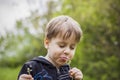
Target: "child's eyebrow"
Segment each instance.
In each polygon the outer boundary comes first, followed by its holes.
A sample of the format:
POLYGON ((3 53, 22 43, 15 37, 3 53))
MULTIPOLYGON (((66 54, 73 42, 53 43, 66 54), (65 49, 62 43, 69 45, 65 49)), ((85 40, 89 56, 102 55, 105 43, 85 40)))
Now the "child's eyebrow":
MULTIPOLYGON (((63 41, 60 41, 56 43, 60 44, 67 44, 67 42, 63 41)), ((75 46, 77 44, 75 43, 71 43, 71 45, 75 46)))
POLYGON ((56 43, 60 44, 66 44, 66 42, 62 41, 60 41, 56 43))

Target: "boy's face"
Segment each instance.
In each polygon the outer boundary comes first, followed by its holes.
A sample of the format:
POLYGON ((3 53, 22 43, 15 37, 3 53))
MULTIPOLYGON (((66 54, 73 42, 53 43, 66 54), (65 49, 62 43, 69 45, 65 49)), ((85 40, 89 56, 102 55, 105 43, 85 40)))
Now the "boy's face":
POLYGON ((67 62, 73 58, 75 51, 76 47, 76 43, 72 37, 71 37, 66 40, 61 39, 63 38, 55 37, 57 38, 53 38, 50 40, 45 40, 45 47, 47 48, 48 52, 47 54, 48 56, 49 61, 54 64, 54 65, 58 67, 63 65, 67 63, 67 62))

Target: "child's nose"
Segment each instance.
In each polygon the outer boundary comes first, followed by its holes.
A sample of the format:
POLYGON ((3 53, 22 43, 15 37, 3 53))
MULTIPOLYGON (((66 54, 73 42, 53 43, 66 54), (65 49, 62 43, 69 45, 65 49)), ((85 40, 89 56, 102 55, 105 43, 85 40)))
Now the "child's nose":
POLYGON ((65 48, 64 52, 67 56, 70 52, 70 48, 65 48))

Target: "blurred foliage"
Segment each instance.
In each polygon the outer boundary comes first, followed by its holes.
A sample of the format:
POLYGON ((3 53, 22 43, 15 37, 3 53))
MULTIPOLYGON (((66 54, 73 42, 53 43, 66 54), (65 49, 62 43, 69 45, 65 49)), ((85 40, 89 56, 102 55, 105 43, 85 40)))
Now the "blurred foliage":
POLYGON ((21 67, 20 65, 20 67, 10 68, 9 67, 5 68, 7 67, 3 68, 5 67, 0 67, 0 71, 3 73, 0 73, 0 80, 17 80, 18 72, 20 71, 21 67))
POLYGON ((46 24, 51 18, 56 16, 59 15, 68 15, 72 17, 77 21, 79 22, 83 31, 83 36, 81 41, 78 45, 75 56, 71 64, 71 66, 75 66, 79 68, 83 71, 84 76, 84 80, 119 80, 120 78, 120 68, 119 70, 120 62, 120 33, 120 1, 118 0, 106 0, 108 1, 102 0, 73 0, 65 0, 55 1, 55 2, 50 0, 47 4, 48 10, 44 15, 40 16, 36 10, 36 12, 32 12, 32 15, 24 20, 17 21, 16 24, 16 34, 12 33, 7 33, 7 36, 1 36, 0 39, 0 66, 17 67, 17 65, 22 65, 25 61, 37 56, 46 54, 46 49, 45 51, 43 43, 44 33, 44 29, 46 25, 46 24), (31 32, 31 30, 35 30, 35 34, 31 32))
POLYGON ((7 35, 5 36, 1 36, 0 39, 0 57, 1 55, 0 60, 0 66, 3 66, 16 67, 24 63, 25 61, 30 59, 36 56, 41 55, 45 55, 46 51, 43 44, 43 36, 44 36, 42 32, 43 32, 41 27, 39 27, 39 23, 38 16, 34 16, 34 12, 31 17, 30 17, 25 20, 20 20, 16 22, 16 32, 14 33, 7 33, 7 35), (26 23, 30 25, 28 25, 26 27, 26 23))

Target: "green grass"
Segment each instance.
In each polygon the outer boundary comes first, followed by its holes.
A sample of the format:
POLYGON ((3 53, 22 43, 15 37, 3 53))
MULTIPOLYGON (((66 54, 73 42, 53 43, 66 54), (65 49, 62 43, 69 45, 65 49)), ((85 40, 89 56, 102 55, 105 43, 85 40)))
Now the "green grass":
POLYGON ((15 68, 6 68, 0 67, 0 80, 17 80, 17 77, 21 67, 15 68))

